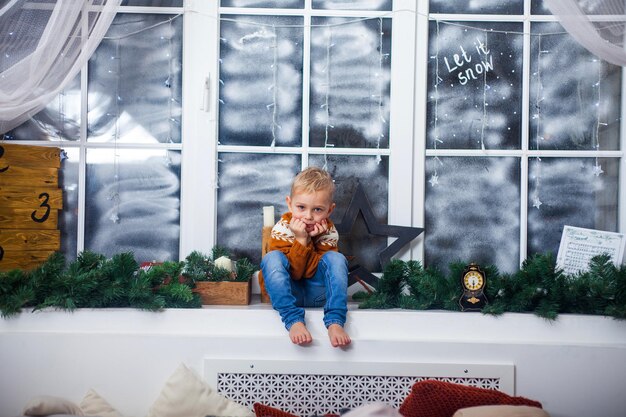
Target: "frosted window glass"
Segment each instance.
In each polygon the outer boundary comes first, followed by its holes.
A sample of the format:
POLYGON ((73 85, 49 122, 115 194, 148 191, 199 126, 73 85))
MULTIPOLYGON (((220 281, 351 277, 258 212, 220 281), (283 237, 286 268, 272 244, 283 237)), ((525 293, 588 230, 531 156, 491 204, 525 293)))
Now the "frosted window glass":
POLYGON ((79 203, 78 202, 79 152, 79 148, 65 148, 64 150, 66 157, 62 162, 59 174, 59 185, 63 191, 63 209, 59 211, 58 228, 61 232, 61 251, 68 260, 75 259, 77 252, 78 210, 79 203))
POLYGON ((245 145, 270 146, 273 142, 278 146, 299 146, 302 141, 302 65, 303 19, 298 17, 248 16, 222 15, 221 29, 220 72, 220 85, 219 142, 223 145, 245 145))
POLYGON ((430 0, 430 13, 452 13, 461 14, 465 13, 478 14, 523 14, 523 9, 524 1, 516 0, 484 0, 478 1, 456 0, 430 0))
POLYGON ((183 0, 123 0, 121 4, 123 6, 138 6, 159 7, 183 7, 183 0))
POLYGON ((344 10, 348 9, 355 10, 392 10, 392 0, 312 0, 312 7, 315 9, 344 10))
POLYGON ((303 8, 304 4, 304 0, 221 0, 221 7, 239 7, 246 8, 244 7, 257 8, 303 8))
MULTIPOLYGON (((377 221, 381 224, 387 224, 389 161, 387 157, 383 157, 379 163, 375 156, 319 155, 310 155, 309 165, 322 167, 326 167, 334 179, 336 186, 335 199, 336 207, 330 218, 335 222, 340 223, 349 205, 358 184, 362 185, 377 221)), ((355 256, 355 262, 372 272, 381 272, 381 267, 378 254, 387 247, 387 238, 369 234, 363 216, 359 215, 353 228, 348 236, 340 235, 339 250, 347 256, 355 256)))
POLYGON ((597 163, 603 172, 599 175, 595 175, 596 158, 554 158, 542 157, 540 161, 536 159, 529 159, 528 240, 528 254, 551 252, 556 257, 564 225, 617 232, 618 222, 619 158, 598 158, 597 163), (536 203, 537 199, 541 204, 536 203))
MULTIPOLYGON (((585 14, 594 14, 594 10, 597 10, 598 6, 601 8, 605 8, 606 2, 600 1, 579 1, 578 4, 585 14)), ((531 0, 531 13, 536 14, 551 14, 546 2, 543 0, 531 0)), ((616 8, 622 6, 622 9, 621 13, 624 13, 624 4, 619 2, 615 1, 610 3, 611 7, 616 8)))
POLYGON ((447 271, 450 261, 476 262, 482 265, 495 264, 502 272, 511 272, 519 269, 519 258, 520 250, 518 237, 520 233, 520 162, 518 158, 506 157, 431 157, 426 160, 426 184, 425 211, 425 265, 447 271))
POLYGON ((530 115, 529 145, 531 149, 588 150, 614 150, 619 149, 621 119, 621 67, 601 61, 581 46, 557 23, 537 23, 532 25, 531 51, 530 115), (550 34, 537 36, 542 33, 550 34))
POLYGON ((65 89, 42 110, 31 118, 3 135, 2 140, 70 141, 77 141, 80 136, 81 113, 80 108, 81 97, 80 88, 80 76, 77 76, 65 89))
POLYGON ((85 249, 110 256, 121 252, 132 251, 138 261, 165 261, 178 260, 179 253, 180 191, 180 151, 137 149, 92 149, 87 152, 85 227, 85 249))
POLYGON ((522 24, 510 23, 455 22, 461 25, 431 22, 429 44, 427 122, 427 149, 521 149, 522 44, 523 36, 509 32, 522 32, 522 24))
POLYGON ((531 0, 531 13, 534 14, 551 14, 551 13, 546 3, 542 0, 531 0))
POLYGON ((182 33, 182 16, 168 22, 172 15, 118 14, 108 32, 89 62, 88 109, 88 140, 94 142, 113 142, 116 138, 119 143, 181 143, 182 33))
POLYGON ((314 26, 311 30, 311 74, 310 145, 318 147, 329 146, 353 148, 387 148, 389 143, 389 112, 391 23, 389 19, 375 19, 359 20, 352 18, 313 18, 312 22, 314 26))
POLYGON ((276 221, 281 214, 287 211, 285 198, 290 192, 290 187, 294 176, 300 171, 301 159, 300 155, 229 153, 220 153, 218 160, 217 227, 217 243, 238 256, 244 256, 257 263, 261 261, 261 236, 263 224, 263 206, 275 206, 276 221))

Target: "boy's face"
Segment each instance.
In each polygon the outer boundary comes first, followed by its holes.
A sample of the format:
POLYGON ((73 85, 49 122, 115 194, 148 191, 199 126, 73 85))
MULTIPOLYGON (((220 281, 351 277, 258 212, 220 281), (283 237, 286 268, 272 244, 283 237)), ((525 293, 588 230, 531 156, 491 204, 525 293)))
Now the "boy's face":
POLYGON ((313 230, 315 224, 328 219, 330 215, 335 207, 335 203, 332 202, 329 191, 323 190, 311 193, 297 191, 291 196, 286 197, 287 205, 293 217, 301 220, 307 225, 306 229, 308 233, 313 230))

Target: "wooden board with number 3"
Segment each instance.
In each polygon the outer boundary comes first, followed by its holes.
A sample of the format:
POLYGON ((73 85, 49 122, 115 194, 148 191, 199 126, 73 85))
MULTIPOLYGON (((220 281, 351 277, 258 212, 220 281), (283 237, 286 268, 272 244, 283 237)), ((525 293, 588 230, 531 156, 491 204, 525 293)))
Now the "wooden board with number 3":
POLYGON ((54 147, 30 146, 0 142, 0 272, 17 268, 26 270, 34 268, 41 264, 55 251, 60 250, 60 233, 58 229, 58 213, 63 207, 63 196, 58 184, 58 173, 61 163, 61 149, 54 147))

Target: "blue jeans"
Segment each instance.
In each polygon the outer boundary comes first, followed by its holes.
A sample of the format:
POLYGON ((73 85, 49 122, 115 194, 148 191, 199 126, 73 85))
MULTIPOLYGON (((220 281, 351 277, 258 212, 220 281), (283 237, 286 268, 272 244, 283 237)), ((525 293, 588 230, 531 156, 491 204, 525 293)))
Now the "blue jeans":
POLYGON ((289 263, 285 254, 279 251, 271 251, 265 255, 261 262, 261 266, 265 287, 271 300, 273 308, 278 311, 287 330, 296 322, 304 322, 305 311, 303 307, 324 307, 324 325, 327 327, 333 324, 345 325, 347 311, 347 289, 348 275, 347 260, 341 253, 330 251, 323 255, 318 265, 317 271, 313 277, 293 280, 289 273, 289 263))

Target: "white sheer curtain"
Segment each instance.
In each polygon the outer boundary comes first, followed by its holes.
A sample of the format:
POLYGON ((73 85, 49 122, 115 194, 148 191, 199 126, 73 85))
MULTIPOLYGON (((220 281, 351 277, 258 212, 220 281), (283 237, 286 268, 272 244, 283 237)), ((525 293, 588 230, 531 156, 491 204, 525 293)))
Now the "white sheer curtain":
POLYGON ((598 57, 611 63, 622 66, 626 66, 626 51, 624 47, 625 24, 624 20, 625 8, 625 0, 545 0, 552 14, 557 17, 562 26, 576 41, 598 57), (589 15, 597 15, 598 17, 590 19, 589 15), (605 16, 615 16, 615 18, 609 18, 605 16))
POLYGON ((0 135, 21 124, 41 110, 75 77, 94 51, 107 31, 115 15, 121 0, 10 0, 0 2, 0 29, 0 135))

